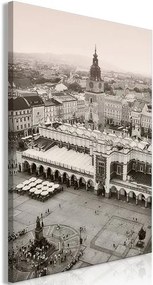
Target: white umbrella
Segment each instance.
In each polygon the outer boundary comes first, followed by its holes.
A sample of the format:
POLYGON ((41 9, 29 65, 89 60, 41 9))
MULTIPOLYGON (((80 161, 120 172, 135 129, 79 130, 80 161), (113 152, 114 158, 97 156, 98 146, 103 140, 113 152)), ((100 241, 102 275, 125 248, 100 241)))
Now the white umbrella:
POLYGON ((42 194, 40 195, 44 196, 48 195, 48 191, 44 191, 40 193, 42 194))
POLYGON ((55 184, 53 182, 49 182, 48 186, 51 187, 55 184))
POLYGON ((55 188, 57 188, 61 185, 57 184, 54 184, 53 187, 55 188))
POLYGON ((24 186, 29 184, 31 182, 29 180, 25 180, 23 183, 24 186))
POLYGON ((43 186, 47 186, 48 182, 47 181, 43 181, 42 184, 43 186))
POLYGON ((35 187, 37 185, 35 184, 37 183, 33 182, 29 184, 30 188, 35 187))
POLYGON ((34 182, 38 179, 37 178, 33 177, 29 179, 30 182, 34 182))
POLYGON ((28 185, 26 186, 24 186, 22 190, 25 191, 26 191, 30 190, 30 186, 28 185))
POLYGON ((53 191, 54 193, 54 188, 48 188, 48 192, 52 193, 53 191))
POLYGON ((42 183, 42 180, 41 179, 37 179, 36 182, 38 184, 42 183))
POLYGON ((43 190, 39 190, 38 189, 33 193, 37 194, 40 194, 42 191, 43 190))
POLYGON ((19 184, 15 187, 20 190, 21 189, 25 186, 23 184, 19 184))
POLYGON ((38 189, 42 189, 43 186, 40 184, 35 187, 38 189))
POLYGON ((48 190, 48 186, 42 186, 42 191, 47 191, 48 190))
POLYGON ((33 193, 38 189, 36 188, 32 188, 28 191, 31 193, 33 193))

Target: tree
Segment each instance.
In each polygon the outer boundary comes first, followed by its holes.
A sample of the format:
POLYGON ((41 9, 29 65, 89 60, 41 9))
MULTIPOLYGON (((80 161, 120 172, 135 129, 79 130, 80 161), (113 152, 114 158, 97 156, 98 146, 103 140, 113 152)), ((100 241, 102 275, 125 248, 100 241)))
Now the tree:
POLYGON ((80 93, 82 92, 82 88, 77 82, 73 82, 75 83, 71 83, 68 87, 68 90, 80 93))
POLYGON ((138 93, 140 92, 140 89, 138 87, 134 87, 134 89, 133 90, 138 93))

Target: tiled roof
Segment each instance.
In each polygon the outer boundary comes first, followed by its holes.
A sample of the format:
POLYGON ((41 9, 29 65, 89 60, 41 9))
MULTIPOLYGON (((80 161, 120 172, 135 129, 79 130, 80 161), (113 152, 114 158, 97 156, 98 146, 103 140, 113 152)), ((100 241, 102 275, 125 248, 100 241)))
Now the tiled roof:
POLYGON ((30 96, 28 92, 28 95, 23 95, 23 96, 25 99, 29 104, 31 106, 44 105, 44 103, 41 97, 37 95, 31 93, 31 94, 30 96))
POLYGON ((44 101, 45 106, 58 106, 62 104, 56 100, 52 98, 44 101))
POLYGON ((22 97, 18 97, 14 98, 10 98, 8 101, 8 109, 9 111, 13 110, 11 111, 16 110, 22 110, 29 109, 30 107, 30 106, 26 100, 22 97))
POLYGON ((134 111, 141 112, 145 104, 145 102, 139 101, 138 100, 134 102, 132 109, 134 111))

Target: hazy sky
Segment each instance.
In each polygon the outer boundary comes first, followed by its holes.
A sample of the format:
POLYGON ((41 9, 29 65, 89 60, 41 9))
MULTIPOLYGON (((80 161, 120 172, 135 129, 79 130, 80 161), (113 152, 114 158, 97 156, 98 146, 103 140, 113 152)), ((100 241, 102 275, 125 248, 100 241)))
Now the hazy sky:
POLYGON ((14 13, 13 17, 14 21, 13 25, 14 29, 14 39, 13 46, 15 52, 49 52, 59 54, 79 54, 92 57, 94 47, 96 42, 99 58, 112 65, 128 71, 138 72, 144 74, 151 75, 151 49, 152 51, 151 42, 151 31, 145 29, 128 26, 91 18, 67 13, 25 4, 14 2, 14 13))

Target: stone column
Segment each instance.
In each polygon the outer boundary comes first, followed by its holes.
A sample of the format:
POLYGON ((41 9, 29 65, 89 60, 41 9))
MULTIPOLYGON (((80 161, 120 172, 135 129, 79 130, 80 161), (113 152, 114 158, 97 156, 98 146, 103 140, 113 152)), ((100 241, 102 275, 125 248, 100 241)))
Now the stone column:
POLYGON ((30 174, 32 174, 32 165, 30 165, 30 174))
POLYGON ((44 177, 47 178, 47 170, 44 170, 44 177))
MULTIPOLYGON (((110 198, 111 196, 110 197, 110 192, 106 192, 105 190, 105 196, 106 198, 110 198)), ((106 189, 106 188, 105 187, 105 189, 106 189)))
POLYGON ((117 197, 118 195, 118 201, 120 198, 120 192, 118 190, 117 197))
POLYGON ((126 181, 127 177, 127 163, 125 164, 123 164, 123 181, 126 181))
POLYGON ((55 173, 53 173, 53 179, 55 182, 55 173))
POLYGON ((136 196, 136 205, 138 205, 138 196, 136 196))
POLYGON ((39 176, 40 175, 40 171, 38 166, 37 168, 37 172, 39 176))
POLYGON ((105 196, 106 198, 110 198, 110 192, 109 190, 110 186, 109 188, 110 176, 110 166, 111 162, 110 157, 107 157, 106 164, 106 173, 105 188, 105 196))
POLYGON ((86 181, 86 190, 88 190, 88 186, 86 181))
POLYGON ((129 194, 127 192, 127 204, 129 201, 129 194))
POLYGON ((148 204, 147 197, 145 200, 145 208, 147 208, 148 204))

